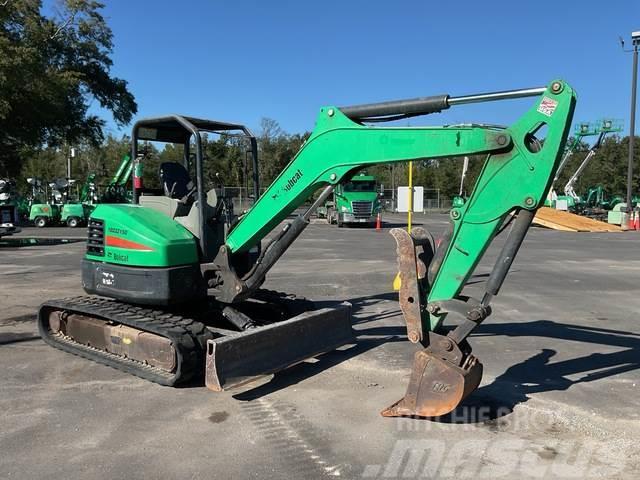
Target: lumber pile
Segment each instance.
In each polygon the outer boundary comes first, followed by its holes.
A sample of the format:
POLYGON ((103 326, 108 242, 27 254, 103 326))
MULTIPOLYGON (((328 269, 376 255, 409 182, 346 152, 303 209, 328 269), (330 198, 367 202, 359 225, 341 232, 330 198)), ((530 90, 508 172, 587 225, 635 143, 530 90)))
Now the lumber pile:
POLYGON ((595 220, 568 212, 546 207, 542 207, 538 211, 533 221, 534 225, 538 225, 556 230, 574 232, 619 232, 623 230, 618 226, 595 220))

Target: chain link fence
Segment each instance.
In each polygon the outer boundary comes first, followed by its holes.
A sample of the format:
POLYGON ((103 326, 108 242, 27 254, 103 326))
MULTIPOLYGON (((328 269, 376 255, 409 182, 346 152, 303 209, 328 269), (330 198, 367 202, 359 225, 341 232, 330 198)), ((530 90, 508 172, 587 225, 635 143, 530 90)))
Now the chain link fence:
MULTIPOLYGON (((246 187, 232 187, 224 186, 221 193, 224 198, 232 201, 233 207, 233 211, 238 214, 245 210, 249 209, 255 202, 254 194, 252 188, 247 189, 246 187)), ((260 194, 264 193, 265 189, 265 188, 260 189, 260 194)))
MULTIPOLYGON (((254 203, 253 190, 245 187, 230 187, 223 187, 223 196, 231 200, 233 204, 234 212, 239 213, 251 207, 254 203)), ((440 189, 434 189, 424 188, 423 205, 425 213, 447 212, 451 207, 451 198, 441 195, 440 189)), ((380 198, 384 211, 391 212, 396 212, 398 203, 397 198, 397 190, 388 189, 384 189, 380 198)), ((262 188, 260 192, 262 194, 267 188, 262 188)))

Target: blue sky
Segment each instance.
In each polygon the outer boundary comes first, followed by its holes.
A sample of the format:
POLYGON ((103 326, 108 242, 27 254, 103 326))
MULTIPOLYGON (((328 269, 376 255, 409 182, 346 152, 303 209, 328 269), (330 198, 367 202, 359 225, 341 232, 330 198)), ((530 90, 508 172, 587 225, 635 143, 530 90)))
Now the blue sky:
MULTIPOLYGON (((261 117, 275 118, 287 132, 312 130, 318 109, 324 105, 344 105, 446 93, 456 95, 543 85, 560 76, 576 88, 579 98, 575 120, 594 120, 606 116, 624 119, 628 128, 631 54, 623 53, 618 42, 619 34, 629 39, 631 30, 640 30, 640 4, 637 0, 577 1, 537 0, 531 3, 513 0, 401 1, 330 0, 311 2, 295 1, 109 0, 104 12, 114 32, 114 74, 128 80, 139 106, 139 116, 176 113, 240 122, 258 131, 261 117)), ((412 120, 412 125, 466 122, 510 123, 530 106, 532 98, 477 106, 458 107, 441 114, 412 120)), ((111 132, 119 132, 110 121, 111 132)))

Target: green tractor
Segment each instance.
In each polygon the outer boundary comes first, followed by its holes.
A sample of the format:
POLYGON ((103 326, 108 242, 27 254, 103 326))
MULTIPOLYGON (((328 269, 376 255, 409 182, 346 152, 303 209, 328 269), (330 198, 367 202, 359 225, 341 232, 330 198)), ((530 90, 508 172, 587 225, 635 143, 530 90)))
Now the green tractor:
POLYGON ((29 211, 28 220, 34 223, 36 227, 42 228, 52 224, 58 224, 60 216, 60 207, 54 202, 48 201, 48 190, 46 185, 40 178, 27 178, 27 182, 31 187, 32 191, 29 203, 29 211))
POLYGON ((71 228, 75 228, 86 225, 89 218, 92 212, 95 208, 99 199, 95 182, 96 173, 90 173, 87 177, 77 200, 69 200, 69 196, 66 201, 61 207, 60 222, 71 228))
POLYGON ((71 228, 75 228, 85 225, 98 200, 95 184, 95 174, 90 174, 87 178, 78 199, 74 199, 71 191, 76 181, 72 179, 58 178, 48 184, 48 190, 42 188, 42 183, 37 179, 32 178, 26 179, 32 187, 32 201, 29 213, 29 220, 33 222, 36 227, 41 228, 49 226, 65 225, 71 228), (49 197, 49 201, 42 202, 43 197, 49 197))
POLYGON ((377 216, 381 211, 381 204, 379 194, 376 188, 376 181, 375 177, 361 173, 353 176, 347 181, 336 186, 331 199, 318 209, 317 214, 318 218, 326 218, 329 224, 335 224, 339 227, 355 224, 375 226, 377 216))
MULTIPOLYGON (((451 411, 480 384, 482 368, 466 338, 491 314, 491 299, 497 295, 558 167, 570 127, 576 100, 572 87, 558 79, 547 87, 455 97, 445 95, 364 105, 321 108, 309 139, 263 194, 259 196, 257 142, 243 125, 174 115, 137 121, 132 131, 133 204, 98 204, 89 221, 86 253, 82 262, 82 286, 90 296, 45 301, 38 313, 38 331, 48 344, 164 385, 178 385, 196 379, 216 392, 283 369, 354 340, 350 304, 321 305, 262 287, 268 273, 308 225, 311 216, 339 187, 364 168, 379 164, 480 155, 486 159, 471 195, 451 210, 449 228, 438 243, 424 228, 391 230, 397 244, 400 283, 399 300, 407 328, 407 338, 418 347, 406 395, 381 413, 385 416, 439 416, 451 411), (202 139, 205 134, 233 135, 246 141, 253 163, 255 204, 238 217, 205 168, 202 139), (449 127, 408 127, 369 125, 373 123, 439 112, 454 105, 533 96, 539 97, 529 111, 508 128, 478 124, 449 127), (166 142, 183 145, 184 157, 159 166, 160 189, 146 189, 141 177, 145 156, 138 151, 140 141, 166 142), (461 293, 491 242, 510 223, 511 228, 479 300, 461 293), (288 221, 289 216, 318 191, 322 192, 308 209, 288 221), (547 133, 544 143, 534 136, 545 126, 547 133), (442 325, 450 317, 451 329, 442 325)), ((313 269, 313 257, 299 267, 313 269)))

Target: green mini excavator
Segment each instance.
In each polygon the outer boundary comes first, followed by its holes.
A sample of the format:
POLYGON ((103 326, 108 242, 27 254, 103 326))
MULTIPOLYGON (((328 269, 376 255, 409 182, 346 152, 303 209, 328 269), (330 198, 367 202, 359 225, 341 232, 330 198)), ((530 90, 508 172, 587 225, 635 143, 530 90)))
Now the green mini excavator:
POLYGON ((218 391, 283 369, 305 359, 354 341, 349 303, 316 309, 312 301, 261 288, 268 272, 309 223, 309 218, 337 186, 364 168, 376 164, 486 154, 486 160, 471 195, 450 209, 450 227, 438 243, 424 228, 390 231, 396 240, 401 283, 399 298, 409 341, 418 346, 406 396, 381 412, 385 416, 438 416, 451 411, 481 382, 482 366, 472 353, 467 338, 491 313, 490 299, 498 293, 538 208, 543 204, 564 150, 576 101, 575 93, 567 83, 557 80, 544 87, 454 97, 445 95, 354 106, 321 108, 311 136, 271 185, 259 197, 257 145, 253 134, 242 125, 176 115, 140 120, 132 131, 133 204, 98 205, 89 220, 86 254, 82 262, 82 280, 87 296, 47 301, 39 308, 38 329, 48 344, 167 386, 202 379, 209 388, 218 391), (206 132, 245 138, 252 166, 255 202, 249 210, 236 215, 231 201, 207 183, 202 137, 206 132), (378 124, 438 112, 454 105, 538 96, 533 107, 509 128, 478 124, 437 127, 410 127, 378 124), (184 161, 162 163, 159 170, 161 189, 145 189, 141 177, 145 155, 138 150, 142 141, 168 142, 183 145, 184 161), (463 288, 493 239, 509 226, 509 234, 479 300, 463 294, 463 288), (319 190, 316 200, 304 213, 291 217, 295 210, 319 190))

